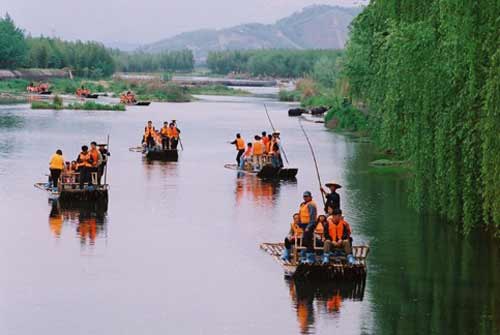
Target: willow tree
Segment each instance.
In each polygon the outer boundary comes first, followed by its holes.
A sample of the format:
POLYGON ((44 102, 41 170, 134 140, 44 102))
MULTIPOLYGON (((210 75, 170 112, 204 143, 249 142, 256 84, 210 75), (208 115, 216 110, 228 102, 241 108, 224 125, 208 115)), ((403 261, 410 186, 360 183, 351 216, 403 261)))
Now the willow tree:
POLYGON ((349 81, 353 98, 365 101, 371 107, 370 122, 377 140, 382 145, 393 149, 413 163, 415 172, 412 181, 412 199, 417 208, 434 210, 450 220, 461 223, 466 233, 483 222, 500 230, 500 187, 499 168, 500 164, 499 123, 499 54, 500 20, 496 17, 500 10, 500 3, 496 0, 461 2, 454 0, 381 0, 371 2, 352 24, 351 37, 347 47, 344 71, 349 81))

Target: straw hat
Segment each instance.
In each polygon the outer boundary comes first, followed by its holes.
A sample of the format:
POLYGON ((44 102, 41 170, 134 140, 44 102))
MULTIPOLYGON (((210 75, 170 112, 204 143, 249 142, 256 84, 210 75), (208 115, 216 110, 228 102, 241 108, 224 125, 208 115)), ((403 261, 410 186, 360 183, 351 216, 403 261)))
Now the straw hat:
POLYGON ((329 181, 331 182, 328 182, 324 185, 328 187, 332 186, 338 189, 342 188, 343 187, 339 184, 333 181, 329 181))

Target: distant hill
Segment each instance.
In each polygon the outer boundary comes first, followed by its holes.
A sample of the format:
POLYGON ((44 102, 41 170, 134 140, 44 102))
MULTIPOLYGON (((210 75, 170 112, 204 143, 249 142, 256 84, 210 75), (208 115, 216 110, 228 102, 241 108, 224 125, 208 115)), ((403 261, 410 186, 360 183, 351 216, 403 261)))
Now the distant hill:
POLYGON ((344 47, 348 34, 348 26, 353 19, 362 9, 358 7, 343 7, 323 5, 314 5, 305 8, 301 11, 270 25, 252 23, 219 30, 211 29, 200 30, 184 33, 141 47, 141 51, 152 52, 160 52, 166 50, 192 49, 197 62, 204 62, 209 51, 247 49, 283 48, 294 49, 340 49, 344 47))

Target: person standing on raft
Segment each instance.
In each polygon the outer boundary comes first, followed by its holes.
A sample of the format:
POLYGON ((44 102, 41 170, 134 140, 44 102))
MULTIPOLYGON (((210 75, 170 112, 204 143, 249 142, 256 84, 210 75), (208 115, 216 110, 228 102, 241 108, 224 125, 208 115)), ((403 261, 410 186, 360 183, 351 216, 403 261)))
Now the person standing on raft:
POLYGON ((81 149, 81 153, 79 154, 77 158, 79 177, 79 188, 83 191, 85 181, 90 185, 92 185, 90 174, 90 171, 92 167, 92 157, 88 150, 88 146, 84 145, 81 149))
POLYGON ((326 191, 322 186, 321 191, 326 196, 325 211, 325 213, 328 213, 328 207, 332 207, 330 208, 334 211, 332 212, 337 212, 341 210, 340 205, 340 195, 335 191, 338 189, 342 188, 342 186, 332 181, 325 184, 325 186, 329 188, 330 192, 326 191))
POLYGON ((303 194, 304 201, 300 204, 299 209, 299 221, 298 226, 304 231, 303 236, 303 244, 306 248, 305 256, 301 251, 301 262, 307 264, 313 264, 315 261, 315 254, 313 246, 313 237, 314 231, 316 227, 316 223, 317 215, 318 211, 316 202, 313 200, 312 195, 310 191, 305 191, 303 194))
POLYGON ((238 132, 236 135, 236 139, 229 143, 236 146, 237 154, 236 159, 238 167, 240 164, 241 157, 245 152, 245 141, 238 132))
POLYGON ((144 131, 144 133, 142 141, 143 145, 145 143, 148 148, 153 148, 155 145, 154 135, 155 133, 155 129, 152 124, 152 121, 148 121, 144 131))
POLYGON ((54 155, 53 154, 50 160, 49 167, 52 183, 53 189, 57 189, 58 185, 58 181, 64 168, 64 157, 62 156, 62 152, 59 148, 54 155))

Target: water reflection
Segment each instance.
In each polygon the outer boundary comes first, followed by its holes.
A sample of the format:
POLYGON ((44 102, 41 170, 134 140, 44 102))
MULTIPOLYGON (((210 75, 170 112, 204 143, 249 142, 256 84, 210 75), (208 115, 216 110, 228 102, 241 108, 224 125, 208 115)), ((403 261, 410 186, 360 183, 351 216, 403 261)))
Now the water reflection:
POLYGON ((300 334, 310 334, 315 333, 315 325, 318 315, 326 315, 334 319, 339 319, 344 300, 357 301, 363 301, 365 286, 365 281, 345 282, 319 282, 301 281, 290 279, 285 279, 289 288, 290 294, 295 311, 296 311, 300 334))
POLYGON ((78 238, 82 247, 95 245, 97 240, 103 238, 104 240, 107 236, 107 202, 101 202, 89 203, 83 202, 63 203, 57 201, 49 201, 51 208, 49 215, 49 227, 55 239, 60 239, 65 231, 78 238))
POLYGON ((240 205, 244 201, 251 201, 263 207, 273 207, 279 195, 280 183, 276 182, 264 181, 254 176, 238 173, 235 185, 235 189, 236 205, 240 205))

